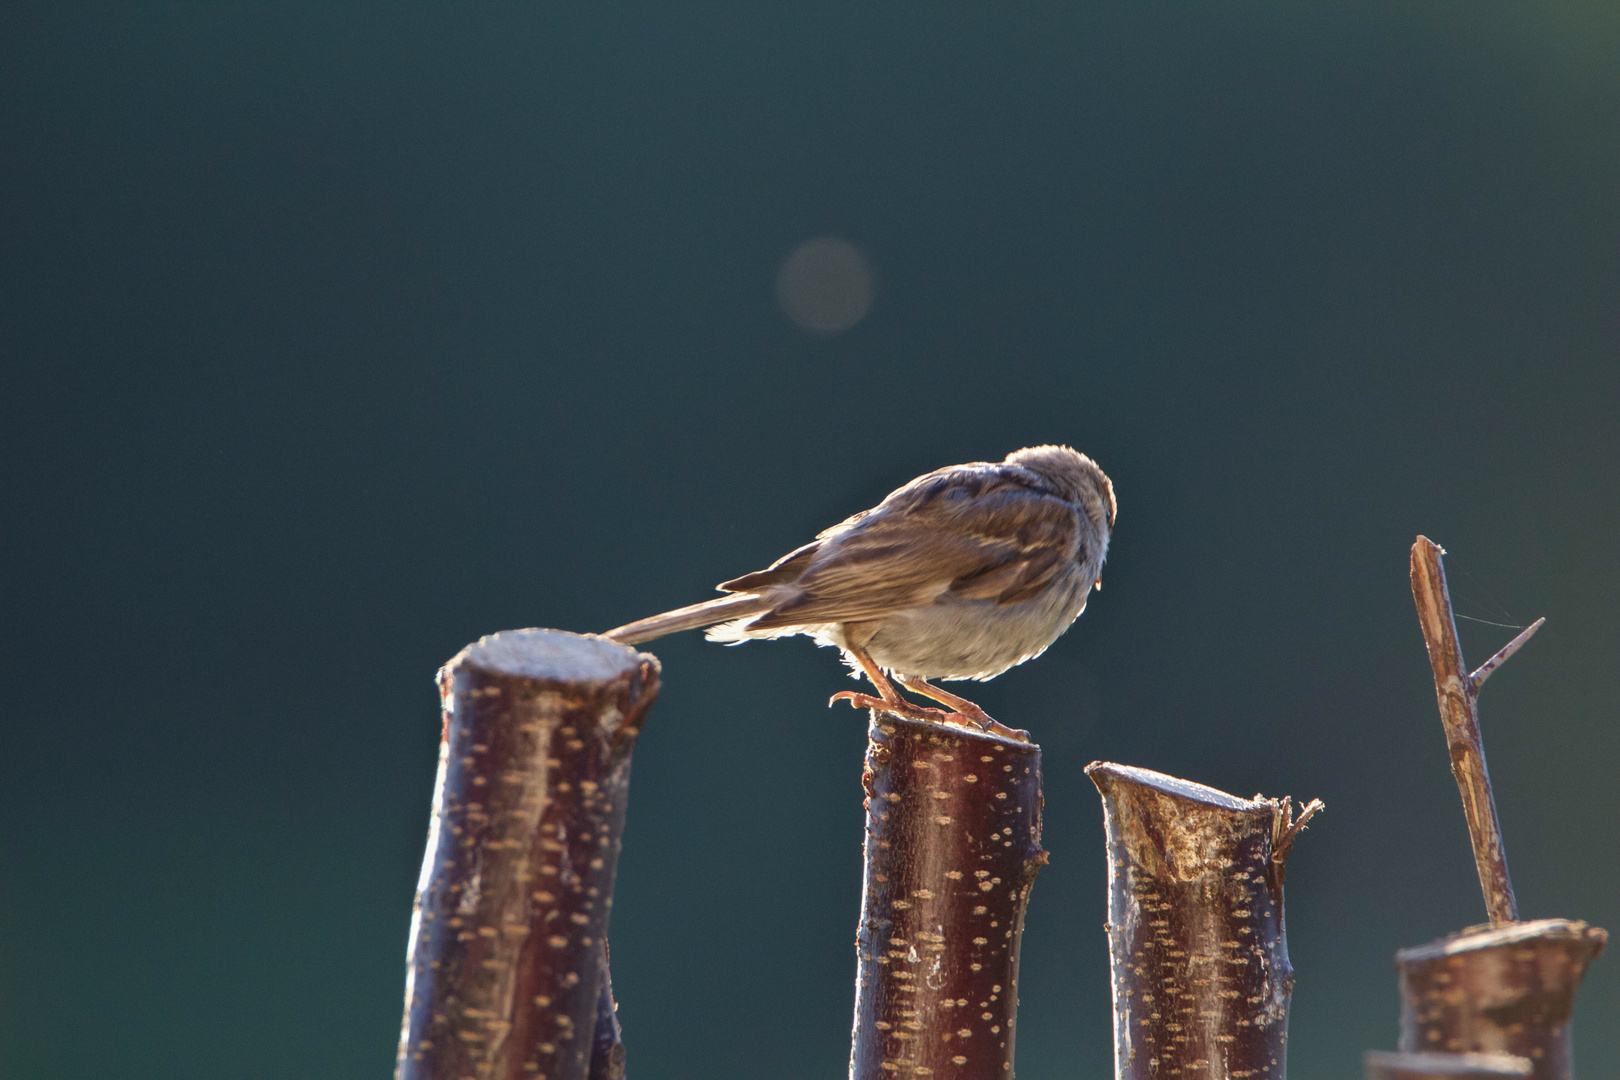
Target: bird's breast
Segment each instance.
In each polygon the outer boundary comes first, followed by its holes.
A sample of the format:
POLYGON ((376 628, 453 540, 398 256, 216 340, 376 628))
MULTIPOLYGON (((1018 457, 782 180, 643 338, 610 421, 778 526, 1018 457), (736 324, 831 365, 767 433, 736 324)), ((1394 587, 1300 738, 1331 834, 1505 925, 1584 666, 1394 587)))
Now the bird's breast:
POLYGON ((989 679, 1044 652, 1083 611, 1092 582, 1074 566, 1063 577, 1035 597, 1018 604, 999 606, 992 600, 971 600, 947 594, 934 604, 898 612, 887 617, 866 648, 878 665, 893 672, 929 679, 989 679))

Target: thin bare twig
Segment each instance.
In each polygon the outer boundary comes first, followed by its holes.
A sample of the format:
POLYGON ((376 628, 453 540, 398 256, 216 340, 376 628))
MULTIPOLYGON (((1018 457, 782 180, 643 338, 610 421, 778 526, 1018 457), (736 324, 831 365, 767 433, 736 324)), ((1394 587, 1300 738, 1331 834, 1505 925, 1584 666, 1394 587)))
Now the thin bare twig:
POLYGON ((1487 678, 1507 659, 1519 650, 1545 623, 1547 619, 1543 617, 1538 619, 1505 645, 1484 664, 1480 667, 1468 678, 1475 696, 1487 678))
POLYGON ((1518 913, 1487 769, 1478 720, 1477 695, 1486 678, 1532 636, 1546 620, 1540 618, 1471 675, 1466 669, 1458 639, 1442 561, 1443 549, 1421 535, 1411 549, 1411 585, 1430 660, 1453 773, 1461 793, 1477 869, 1490 922, 1498 926, 1518 921, 1518 913))

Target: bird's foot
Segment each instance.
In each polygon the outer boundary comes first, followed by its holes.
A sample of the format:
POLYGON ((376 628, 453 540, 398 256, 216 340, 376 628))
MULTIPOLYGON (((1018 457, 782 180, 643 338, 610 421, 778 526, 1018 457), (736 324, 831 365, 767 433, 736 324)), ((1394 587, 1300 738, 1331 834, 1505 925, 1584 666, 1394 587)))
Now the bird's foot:
POLYGON ((834 695, 829 701, 829 706, 841 700, 849 701, 852 707, 870 709, 898 715, 909 719, 974 727, 1013 741, 1029 743, 1029 732, 1008 727, 993 719, 979 707, 964 700, 961 711, 950 711, 917 705, 906 700, 890 701, 853 691, 844 691, 834 695))
POLYGON ((892 701, 853 691, 844 691, 831 696, 829 707, 841 700, 848 701, 855 708, 862 708, 886 712, 906 718, 941 723, 951 723, 957 716, 944 710, 921 706, 902 699, 892 701))

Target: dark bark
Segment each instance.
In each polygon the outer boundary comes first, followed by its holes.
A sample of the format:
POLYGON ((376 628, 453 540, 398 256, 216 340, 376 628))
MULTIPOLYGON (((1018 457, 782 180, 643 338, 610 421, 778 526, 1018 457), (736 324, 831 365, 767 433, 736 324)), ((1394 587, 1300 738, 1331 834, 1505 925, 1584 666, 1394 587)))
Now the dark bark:
POLYGON ((1039 846, 1042 803, 1039 747, 968 728, 915 721, 874 712, 863 778, 866 812, 864 889, 858 936, 858 977, 850 1073, 852 1080, 931 1077, 940 1080, 984 1080, 1012 1077, 1019 954, 1024 917, 1034 879, 1047 854, 1039 846))
POLYGON ((1499 1054, 1451 1053, 1394 1053, 1371 1051, 1365 1055, 1365 1080, 1520 1080, 1531 1075, 1532 1065, 1526 1058, 1499 1054))
POLYGON ((1143 769, 1098 762, 1086 768, 1103 797, 1109 866, 1109 934, 1114 1010, 1116 1080, 1193 1076, 1209 1080, 1284 1077, 1288 1013, 1294 976, 1287 954, 1283 904, 1284 861, 1299 831, 1322 804, 1313 800, 1295 821, 1290 798, 1243 800, 1208 787, 1143 769))
POLYGON ((589 1080, 625 1080, 626 1053, 617 1016, 617 1004, 613 993, 607 943, 605 938, 601 942, 603 951, 602 965, 603 975, 598 1000, 590 1066, 587 1075, 589 1080))
POLYGON ((1607 939, 1606 931, 1569 920, 1550 919, 1496 927, 1480 927, 1397 953, 1402 1003, 1399 1047, 1402 1052, 1432 1051, 1505 1053, 1529 1059, 1535 1080, 1569 1080, 1573 1076, 1571 1018, 1575 993, 1591 960, 1600 953, 1607 939))
POLYGON ((602 639, 539 629, 494 634, 467 648, 439 672, 444 723, 430 831, 410 938, 405 1013, 397 1069, 399 1080, 505 1080, 543 1076, 550 1080, 598 1080, 623 1056, 611 1010, 601 1016, 607 984, 605 938, 628 793, 631 749, 659 685, 656 659, 602 639), (598 1051, 603 1023, 610 1023, 609 1043, 598 1051))
POLYGON ((1492 924, 1503 925, 1517 921, 1518 915, 1478 723, 1477 696, 1486 678, 1533 635, 1546 620, 1538 619, 1471 675, 1466 668, 1457 636, 1442 559, 1443 549, 1421 535, 1411 548, 1410 567, 1411 586, 1430 661, 1453 774, 1459 787, 1488 916, 1492 924))

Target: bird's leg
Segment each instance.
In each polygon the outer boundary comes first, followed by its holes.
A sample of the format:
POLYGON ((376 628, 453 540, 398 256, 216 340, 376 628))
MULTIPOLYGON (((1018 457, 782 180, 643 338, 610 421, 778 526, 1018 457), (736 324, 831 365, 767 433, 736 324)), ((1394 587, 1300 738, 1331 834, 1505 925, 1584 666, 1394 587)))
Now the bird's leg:
POLYGON ((949 715, 942 710, 920 706, 903 698, 864 649, 856 647, 846 647, 845 651, 856 661, 882 697, 876 698, 853 691, 844 691, 832 696, 829 706, 841 700, 848 700, 853 707, 880 710, 915 719, 944 722, 949 715))
POLYGON ((933 685, 924 679, 896 673, 896 679, 908 689, 946 705, 954 710, 955 718, 971 722, 991 733, 1020 742, 1030 742, 1028 732, 1008 727, 993 719, 977 704, 933 685))

